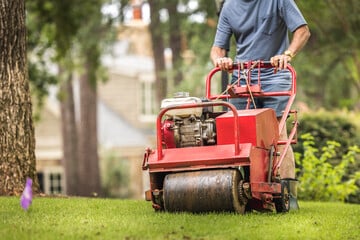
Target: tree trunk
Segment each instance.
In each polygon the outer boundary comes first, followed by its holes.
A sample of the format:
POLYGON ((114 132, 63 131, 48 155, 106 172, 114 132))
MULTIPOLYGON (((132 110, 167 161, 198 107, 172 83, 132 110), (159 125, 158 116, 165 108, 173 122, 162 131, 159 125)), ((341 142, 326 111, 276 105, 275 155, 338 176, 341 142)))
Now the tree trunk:
POLYGON ((74 100, 74 96, 72 82, 72 74, 67 73, 60 68, 60 75, 64 74, 68 74, 66 81, 62 83, 61 88, 61 95, 60 100, 61 107, 62 131, 63 149, 64 155, 62 161, 63 167, 64 165, 66 184, 66 195, 77 195, 78 187, 77 189, 78 181, 77 171, 78 167, 78 147, 77 134, 75 112, 74 100))
POLYGON ((28 78, 26 53, 25 5, 24 0, 0 0, 0 48, 1 52, 0 57, 0 195, 19 195, 23 191, 26 177, 32 178, 34 183, 34 190, 38 191, 38 185, 36 175, 35 146, 34 128, 32 120, 32 106, 28 78))
POLYGON ((80 196, 96 196, 101 194, 100 174, 99 165, 97 134, 97 104, 96 81, 90 81, 90 64, 86 62, 84 69, 85 72, 80 76, 80 110, 79 135, 79 170, 78 174, 79 180, 79 187, 78 192, 80 196))
POLYGON ((181 28, 180 24, 181 22, 181 13, 178 12, 177 7, 178 4, 177 1, 167 1, 166 5, 169 13, 169 26, 170 32, 169 36, 170 42, 169 40, 170 47, 172 51, 174 71, 174 82, 175 86, 179 84, 183 79, 182 69, 181 68, 183 60, 182 59, 181 53, 182 49, 181 28))
POLYGON ((151 34, 153 54, 154 55, 155 69, 157 92, 157 102, 159 103, 166 96, 167 92, 167 79, 165 75, 165 71, 164 48, 164 41, 162 35, 161 23, 159 13, 160 8, 161 10, 161 4, 157 3, 157 1, 153 0, 148 1, 150 9, 151 22, 149 26, 151 34))

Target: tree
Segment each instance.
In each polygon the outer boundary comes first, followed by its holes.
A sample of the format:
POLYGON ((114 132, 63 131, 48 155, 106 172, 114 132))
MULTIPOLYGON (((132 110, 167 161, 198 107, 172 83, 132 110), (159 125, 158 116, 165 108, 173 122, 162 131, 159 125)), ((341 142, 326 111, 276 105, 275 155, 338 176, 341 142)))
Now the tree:
POLYGON ((155 72, 156 77, 157 95, 157 101, 161 101, 166 95, 167 91, 167 79, 165 75, 165 69, 164 52, 165 46, 162 32, 162 28, 160 28, 160 24, 161 24, 159 12, 161 8, 160 1, 149 0, 151 21, 149 28, 150 28, 152 42, 152 46, 154 58, 155 72))
POLYGON ((181 69, 183 63, 181 55, 184 47, 183 40, 183 32, 179 30, 181 29, 181 24, 183 21, 184 15, 179 12, 177 8, 178 4, 174 1, 166 1, 165 6, 168 11, 169 18, 168 22, 169 34, 169 47, 171 48, 174 61, 173 65, 174 77, 174 85, 178 85, 183 79, 183 75, 181 69))
POLYGON ((66 186, 68 196, 69 195, 78 195, 78 170, 79 166, 78 137, 76 123, 75 111, 74 94, 72 82, 73 74, 63 70, 60 67, 59 74, 61 76, 65 76, 65 77, 60 86, 60 100, 62 132, 62 137, 63 155, 62 164, 65 170, 66 186))
POLYGON ((100 11, 102 3, 102 0, 85 5, 88 10, 87 16, 84 16, 84 24, 81 30, 77 36, 79 43, 80 49, 79 53, 81 65, 83 66, 83 71, 79 79, 80 93, 80 121, 78 126, 79 134, 79 171, 78 173, 80 189, 78 189, 79 195, 88 196, 102 194, 100 179, 98 148, 97 125, 97 91, 98 71, 100 67, 101 46, 100 42, 106 42, 106 36, 110 26, 106 24, 102 24, 102 15, 100 11))
MULTIPOLYGON (((312 36, 305 48, 294 60, 294 65, 298 73, 298 99, 309 103, 313 108, 322 107, 330 108, 339 107, 345 107, 351 109, 359 109, 360 73, 360 47, 358 38, 359 34, 360 14, 360 2, 356 0, 343 1, 339 0, 311 1, 300 0, 296 1, 309 24, 312 36)), ((206 69, 209 65, 209 53, 216 28, 216 1, 196 0, 160 1, 151 1, 147 1, 153 8, 151 15, 151 32, 155 41, 155 63, 158 80, 169 82, 164 75, 164 69, 160 68, 161 46, 165 48, 169 47, 173 50, 174 76, 180 76, 175 73, 182 72, 181 80, 176 80, 178 90, 188 91, 195 95, 203 94, 202 79, 201 73, 206 73, 206 69), (193 51, 195 58, 191 66, 187 66, 182 59, 181 53, 187 49, 193 51), (199 14, 205 18, 204 22, 195 22, 193 17, 199 14), (168 18, 156 19, 160 17, 159 11, 168 13, 168 18), (198 6, 194 8, 189 8, 190 4, 198 6)), ((228 56, 233 57, 233 44, 228 56)), ((163 90, 162 98, 166 96, 167 92, 163 90)), ((165 86, 164 82, 161 87, 165 86)))
POLYGON ((299 59, 296 58, 296 66, 301 66, 298 70, 299 76, 304 76, 299 83, 303 90, 313 107, 317 103, 328 108, 343 107, 353 108, 359 102, 360 82, 360 46, 359 41, 360 31, 358 27, 360 23, 360 2, 356 0, 343 1, 341 0, 307 1, 303 0, 297 2, 309 24, 312 35, 307 47, 308 51, 304 54, 299 55, 299 59))
MULTIPOLYGON (((203 68, 209 60, 209 54, 212 36, 214 32, 214 24, 208 24, 214 22, 214 20, 206 21, 210 18, 216 18, 216 6, 215 1, 211 1, 201 0, 197 1, 197 7, 192 8, 188 7, 191 1, 187 0, 167 1, 158 1, 148 0, 150 8, 150 15, 151 21, 149 25, 152 39, 154 59, 158 93, 157 100, 161 101, 168 93, 169 78, 168 80, 165 73, 165 63, 163 55, 165 48, 170 48, 172 52, 173 69, 172 69, 175 87, 180 88, 184 87, 182 83, 186 79, 197 78, 197 76, 189 76, 195 71, 187 71, 189 66, 187 66, 184 60, 183 53, 187 50, 195 51, 196 61, 198 68, 203 68), (194 21, 191 17, 197 14, 204 16, 204 21, 199 23, 194 21), (167 17, 161 17, 161 12, 167 12, 167 17)), ((194 81, 190 80, 193 85, 201 86, 198 81, 194 81)), ((197 67, 191 64, 191 68, 197 68, 197 67)))
POLYGON ((34 126, 32 120, 32 103, 30 93, 27 68, 26 45, 25 6, 25 0, 0 0, 0 47, 1 51, 0 60, 0 177, 0 195, 19 195, 22 191, 24 187, 26 177, 32 178, 35 183, 35 191, 38 186, 36 175, 35 148, 34 126))
POLYGON ((55 56, 45 61, 54 61, 60 70, 57 76, 61 91, 59 95, 61 106, 64 160, 64 164, 68 194, 88 196, 101 193, 101 189, 97 145, 97 120, 96 116, 97 110, 96 83, 100 66, 99 60, 102 45, 109 42, 105 33, 111 25, 111 20, 106 19, 105 23, 100 11, 104 0, 66 0, 62 1, 34 0, 27 5, 30 14, 33 18, 31 24, 32 36, 36 36, 41 39, 46 39, 47 44, 35 45, 41 41, 35 42, 33 49, 43 49, 35 52, 41 54, 47 51, 55 50, 55 56), (75 121, 74 95, 72 87, 73 83, 73 75, 80 75, 80 98, 79 121, 75 121))
MULTIPOLYGON (((27 24, 29 35, 28 45, 29 47, 29 55, 34 57, 30 58, 30 81, 37 96, 37 102, 43 103, 43 98, 47 96, 48 92, 48 86, 58 84, 60 91, 59 95, 61 115, 63 146, 63 157, 62 162, 65 172, 67 194, 72 195, 77 195, 78 177, 78 137, 75 116, 73 85, 72 78, 75 67, 74 59, 75 57, 72 51, 73 43, 80 26, 77 10, 78 1, 70 1, 66 0, 62 1, 35 0, 27 2, 26 6, 28 19, 27 24), (60 72, 55 76, 49 74, 47 66, 50 60, 58 66, 60 72), (54 54, 49 57, 49 52, 54 52, 54 54)), ((38 108, 42 107, 41 103, 38 108)))

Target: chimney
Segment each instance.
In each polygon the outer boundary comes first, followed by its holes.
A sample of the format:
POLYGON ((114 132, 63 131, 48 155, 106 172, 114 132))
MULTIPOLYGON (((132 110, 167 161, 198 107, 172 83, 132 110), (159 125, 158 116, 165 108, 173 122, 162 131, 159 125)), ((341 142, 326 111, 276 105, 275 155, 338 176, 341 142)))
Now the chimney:
POLYGON ((131 3, 133 15, 133 20, 142 20, 142 7, 143 1, 141 0, 131 0, 131 3))

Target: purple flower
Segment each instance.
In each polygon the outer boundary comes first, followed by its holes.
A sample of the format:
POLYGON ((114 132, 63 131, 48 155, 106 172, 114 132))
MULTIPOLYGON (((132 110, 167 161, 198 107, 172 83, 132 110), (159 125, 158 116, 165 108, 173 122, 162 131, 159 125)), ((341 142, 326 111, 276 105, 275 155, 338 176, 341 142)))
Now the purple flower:
POLYGON ((28 177, 27 177, 26 181, 26 185, 20 199, 20 203, 21 207, 25 210, 28 210, 32 202, 32 179, 28 177))

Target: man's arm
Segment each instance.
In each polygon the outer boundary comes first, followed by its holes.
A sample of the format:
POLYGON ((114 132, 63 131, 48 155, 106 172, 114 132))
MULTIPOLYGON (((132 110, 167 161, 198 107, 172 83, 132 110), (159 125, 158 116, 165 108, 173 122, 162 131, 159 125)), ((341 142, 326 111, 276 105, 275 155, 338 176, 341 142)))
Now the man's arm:
POLYGON ((294 56, 304 47, 308 40, 310 36, 310 32, 308 26, 306 25, 304 25, 298 28, 294 31, 292 40, 289 46, 288 50, 291 51, 294 56))
POLYGON ((287 63, 291 61, 294 56, 299 53, 300 50, 304 47, 308 40, 311 34, 309 29, 307 25, 303 25, 298 28, 293 32, 293 36, 290 44, 288 48, 283 54, 274 56, 270 60, 272 65, 278 69, 283 69, 287 67, 287 63))

